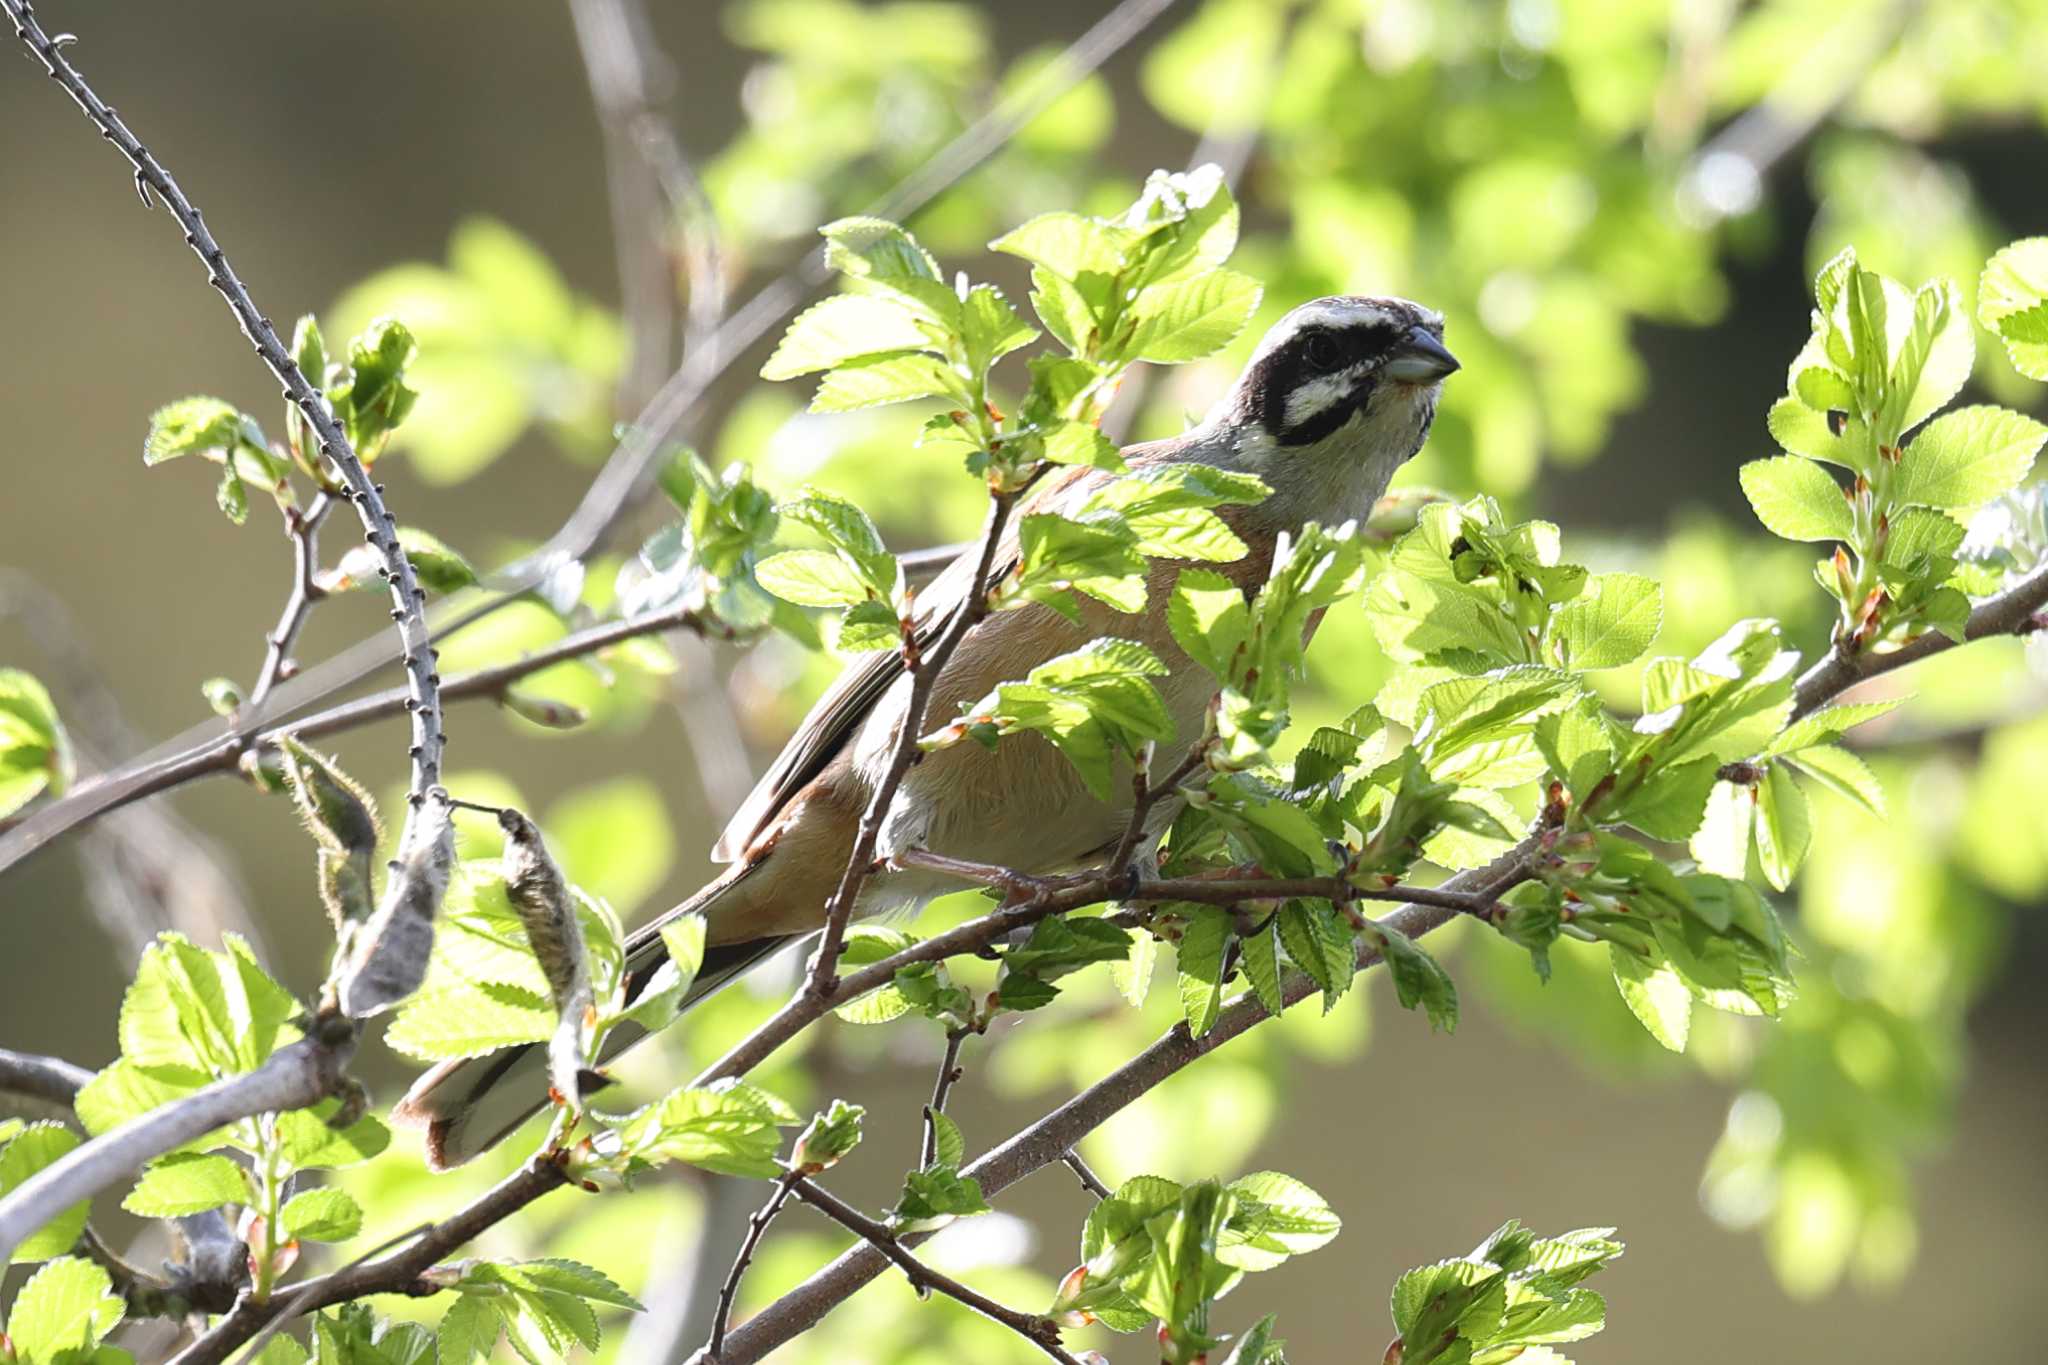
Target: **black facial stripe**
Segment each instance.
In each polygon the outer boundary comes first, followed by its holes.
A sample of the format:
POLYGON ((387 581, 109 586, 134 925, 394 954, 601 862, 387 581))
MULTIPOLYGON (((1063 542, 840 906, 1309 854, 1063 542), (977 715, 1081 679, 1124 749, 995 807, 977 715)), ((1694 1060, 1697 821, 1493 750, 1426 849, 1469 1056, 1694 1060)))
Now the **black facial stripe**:
POLYGON ((1251 387, 1260 423, 1281 445, 1311 444, 1331 434, 1365 404, 1375 384, 1372 371, 1397 345, 1405 329, 1390 318, 1383 322, 1337 327, 1319 324, 1303 328, 1259 362, 1251 387), (1361 365, 1369 367, 1345 397, 1290 427, 1288 416, 1288 395, 1319 378, 1361 365), (1335 364, 1318 366, 1308 358, 1310 350, 1331 350, 1335 364))

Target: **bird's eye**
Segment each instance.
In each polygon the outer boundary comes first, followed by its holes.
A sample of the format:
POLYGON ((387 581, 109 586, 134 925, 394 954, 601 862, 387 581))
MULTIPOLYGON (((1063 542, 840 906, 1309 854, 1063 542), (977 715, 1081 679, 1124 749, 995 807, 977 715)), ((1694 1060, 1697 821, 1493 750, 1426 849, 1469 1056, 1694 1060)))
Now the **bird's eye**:
POLYGON ((1303 353, 1304 359, 1310 368, 1320 371, 1330 371, 1339 367, 1343 360, 1342 349, 1334 339, 1327 335, 1318 333, 1307 338, 1303 353))

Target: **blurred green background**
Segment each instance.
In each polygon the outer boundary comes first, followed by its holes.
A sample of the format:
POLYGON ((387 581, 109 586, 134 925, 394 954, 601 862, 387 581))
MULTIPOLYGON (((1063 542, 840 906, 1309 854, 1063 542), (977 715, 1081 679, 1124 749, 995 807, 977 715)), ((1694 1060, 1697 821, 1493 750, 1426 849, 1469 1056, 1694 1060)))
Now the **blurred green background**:
MULTIPOLYGON (((1842 245, 1908 284, 1950 274, 1970 293, 1987 252, 2048 222, 2048 5, 2021 0, 1927 4, 1184 0, 912 224, 945 263, 1021 292, 1018 274, 979 245, 1033 212, 1120 205, 1151 168, 1214 158, 1237 176, 1247 226, 1239 263, 1268 282, 1261 321, 1332 290, 1405 294, 1443 310, 1460 359, 1430 448, 1402 482, 1487 493, 1563 524, 1573 557, 1661 576, 1668 606, 1660 652, 1691 653, 1737 616, 1779 615, 1811 650, 1826 638, 1805 552, 1764 538, 1737 494, 1735 468, 1770 449, 1762 418, 1803 338, 1810 269, 1842 245)), ((1474 935, 1447 956, 1470 1005, 1455 1037, 1386 1006, 1383 983, 1234 1045, 1124 1115, 1085 1149, 1108 1177, 1284 1169, 1315 1185, 1348 1220, 1334 1246, 1251 1282, 1223 1306, 1232 1330, 1273 1308, 1301 1361, 1375 1358, 1391 1332, 1382 1295, 1402 1268, 1463 1251, 1509 1215, 1543 1229, 1617 1223, 1632 1251, 1606 1282, 1612 1327, 1581 1359, 2021 1359, 2039 1314, 2048 1094, 2038 973, 2048 965, 2048 728, 2042 647, 2003 641, 1889 680, 1918 700, 1856 737, 1887 785, 1885 823, 1821 795, 1814 856, 1795 896, 1804 997, 1782 1024, 1702 1018, 1687 1058, 1661 1054, 1616 1003, 1600 962, 1563 953, 1551 985, 1474 935)), ((609 450, 626 340, 601 131, 568 7, 543 3, 279 7, 218 1, 189 7, 44 5, 46 27, 81 31, 71 55, 189 191, 273 319, 318 310, 331 340, 390 310, 420 334, 420 412, 381 470, 397 514, 495 566, 554 531, 609 450)), ((235 530, 191 467, 140 468, 149 411, 184 393, 217 393, 275 422, 276 395, 165 218, 139 205, 124 169, 30 63, 0 62, 0 280, 8 475, 0 506, 0 658, 46 679, 89 758, 124 757, 203 718, 203 678, 252 678, 288 581, 288 548, 262 505, 235 530)), ((649 6, 666 65, 652 107, 701 174, 718 222, 722 273, 740 297, 796 260, 818 222, 868 205, 1102 14, 1103 6, 748 0, 649 6)), ((533 690, 593 705, 593 725, 568 742, 477 704, 453 714, 451 786, 518 793, 582 880, 633 918, 693 889, 722 816, 834 666, 775 642, 743 655, 686 650, 676 677, 560 669, 533 690)), ((319 979, 326 940, 306 844, 284 803, 221 781, 193 786, 36 858, 0 884, 0 1041, 97 1066, 113 1054, 114 1009, 140 942, 158 927, 254 933, 275 973, 303 992, 319 979)), ((955 468, 913 448, 915 413, 801 416, 802 392, 752 381, 759 354, 733 368, 688 434, 716 460, 745 459, 778 491, 812 479, 862 499, 903 548, 964 535, 981 496, 955 468)), ((1171 999, 1134 1014, 1091 977, 1050 1010, 971 1044, 954 1112, 982 1148, 1112 1067, 1171 1020, 1171 999)), ((938 1040, 905 1025, 831 1028, 770 1079, 798 1104, 840 1094, 871 1106, 871 1141, 834 1179, 851 1197, 884 1203, 909 1161, 938 1040)), ((591 1259, 660 1307, 681 1293, 701 1217, 754 1202, 680 1177, 598 1203, 557 1196, 495 1242, 591 1259)), ((1035 1307, 1074 1260, 1084 1196, 1057 1168, 998 1202, 1010 1213, 956 1227, 932 1254, 998 1295, 1035 1307)), ((916 1309, 899 1281, 861 1296, 789 1360, 1030 1360, 1029 1349, 944 1304, 916 1309)), ((349 1178, 384 1198, 360 1246, 457 1203, 488 1171, 429 1181, 407 1145, 349 1178)), ((1135 435, 1175 431, 1226 383, 1250 336, 1228 358, 1135 383, 1118 418, 1135 435)), ((1361 620, 1332 620, 1314 650, 1327 711, 1367 698, 1386 674, 1361 620)), ((676 1075, 768 1009, 767 996, 736 991, 637 1064, 641 1076, 676 1075)), ((838 1246, 801 1215, 779 1225, 746 1294, 757 1305, 838 1246)), ((447 646, 444 670, 532 646, 565 627, 532 603, 447 646)), ((316 612, 298 657, 315 661, 378 627, 368 595, 316 612)), ((392 728, 348 736, 342 760, 395 797, 404 746, 392 728)), ((2039 415, 2043 400, 1984 344, 1976 389, 2039 415)), ((662 1360, 658 1330, 613 1331, 607 1355, 662 1360)), ((373 1045, 361 1065, 382 1097, 404 1085, 401 1062, 373 1045)), ((626 534, 588 576, 585 606, 603 610, 626 534)), ((675 226, 661 280, 678 285, 695 235, 675 226)))

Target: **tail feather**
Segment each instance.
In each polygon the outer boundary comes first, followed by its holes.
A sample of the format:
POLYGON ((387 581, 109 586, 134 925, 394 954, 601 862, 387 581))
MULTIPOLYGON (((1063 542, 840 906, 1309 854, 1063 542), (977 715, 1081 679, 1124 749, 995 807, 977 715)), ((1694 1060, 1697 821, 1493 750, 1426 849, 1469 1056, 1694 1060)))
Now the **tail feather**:
MULTIPOLYGON (((464 1163, 505 1139, 548 1104, 547 1056, 543 1044, 527 1044, 480 1056, 442 1062, 420 1077, 392 1113, 400 1124, 423 1128, 428 1167, 439 1172, 464 1163)), ((700 970, 679 1007, 686 1012, 786 946, 808 935, 796 934, 707 947, 700 970)), ((668 955, 656 923, 636 931, 627 944, 627 998, 630 1003, 642 993, 668 955)), ((646 1031, 628 1023, 609 1033, 596 1065, 608 1063, 647 1037, 646 1031)), ((739 877, 730 873, 660 920, 665 923, 681 913, 700 913, 739 877)))

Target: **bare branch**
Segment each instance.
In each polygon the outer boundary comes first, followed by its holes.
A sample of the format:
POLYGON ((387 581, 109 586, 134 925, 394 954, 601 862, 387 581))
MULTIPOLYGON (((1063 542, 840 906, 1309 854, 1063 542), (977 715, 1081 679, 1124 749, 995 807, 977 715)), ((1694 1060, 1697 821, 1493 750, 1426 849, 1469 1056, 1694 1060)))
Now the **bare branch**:
POLYGON ((719 1360, 740 1283, 762 1238, 802 1179, 799 1173, 792 1171, 779 1179, 770 1198, 749 1220, 747 1233, 720 1290, 709 1342, 703 1353, 711 1362, 719 1360))
MULTIPOLYGON (((920 1291, 942 1293, 1025 1338, 1051 1358, 1067 1365, 1080 1365, 1078 1359, 1062 1347, 1058 1326, 1047 1317, 1016 1311, 938 1271, 911 1254, 891 1228, 861 1212, 809 1179, 798 1177, 793 1181, 796 1193, 807 1204, 861 1238, 878 1254, 899 1267, 920 1291)), ((715 1351, 707 1361, 721 1361, 715 1351)))
POLYGON ((303 513, 294 508, 284 509, 285 528, 294 550, 293 585, 277 627, 266 637, 266 656, 257 680, 245 704, 258 715, 272 690, 288 674, 289 654, 314 604, 327 594, 315 581, 318 565, 318 531, 330 508, 331 496, 322 490, 315 497, 303 513))
POLYGON ((937 1162, 938 1116, 944 1112, 952 1088, 964 1074, 959 1064, 961 1049, 970 1030, 963 1028, 951 1028, 946 1035, 946 1045, 937 1074, 931 1099, 924 1109, 919 1169, 929 1169, 937 1162))
POLYGON ((92 1078, 93 1073, 62 1059, 0 1048, 0 1094, 25 1097, 49 1105, 69 1110, 78 1090, 92 1078))
POLYGON ((1076 1150, 1070 1149, 1059 1158, 1075 1175, 1083 1187, 1098 1200, 1111 1198, 1113 1192, 1089 1166, 1076 1150))

